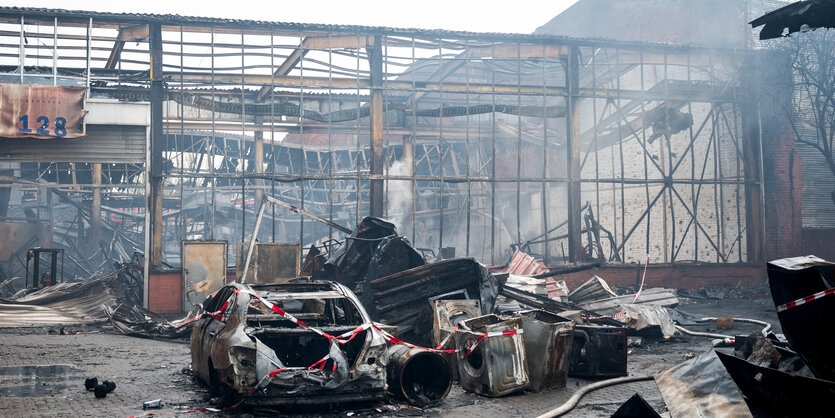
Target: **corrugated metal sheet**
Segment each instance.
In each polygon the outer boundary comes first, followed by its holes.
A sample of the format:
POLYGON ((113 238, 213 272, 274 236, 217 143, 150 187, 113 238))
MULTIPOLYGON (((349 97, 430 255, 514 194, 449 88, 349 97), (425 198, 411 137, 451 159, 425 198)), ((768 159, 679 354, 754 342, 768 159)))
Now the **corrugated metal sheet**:
MULTIPOLYGON (((580 44, 595 45, 599 40, 584 39, 573 35, 500 33, 494 32, 486 33, 432 29, 401 28, 372 26, 317 24, 215 18, 164 14, 119 13, 24 7, 0 7, 0 20, 16 22, 22 14, 26 20, 35 19, 43 19, 51 22, 54 17, 58 16, 60 21, 86 22, 91 17, 97 25, 103 22, 111 23, 138 24, 157 23, 174 26, 209 26, 238 29, 277 31, 295 31, 311 34, 315 32, 336 32, 361 35, 382 35, 399 36, 467 38, 505 42, 538 42, 542 41, 571 42, 580 44)), ((671 45, 653 42, 631 42, 619 41, 618 44, 623 45, 666 47, 671 45)))
POLYGON ((835 184, 834 180, 835 176, 830 169, 823 156, 817 149, 798 143, 795 148, 802 158, 802 226, 808 228, 835 228, 835 202, 833 202, 832 195, 835 191, 835 184))
POLYGON ((16 139, 0 140, 0 161, 29 162, 65 162, 88 163, 144 163, 146 152, 146 126, 87 125, 87 137, 75 139, 16 139))
POLYGON ((522 276, 531 276, 549 272, 549 270, 543 261, 521 251, 516 250, 508 264, 504 266, 490 268, 491 272, 496 273, 509 273, 522 276))

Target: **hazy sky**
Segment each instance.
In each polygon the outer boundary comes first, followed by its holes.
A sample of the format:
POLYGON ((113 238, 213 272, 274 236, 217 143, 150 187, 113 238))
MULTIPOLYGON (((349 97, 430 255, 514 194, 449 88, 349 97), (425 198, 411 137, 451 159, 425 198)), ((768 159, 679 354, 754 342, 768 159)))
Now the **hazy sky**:
POLYGON ((480 0, 414 0, 410 1, 388 0, 316 0, 270 1, 236 0, 231 1, 157 0, 130 1, 104 0, 4 0, 3 6, 36 7, 115 12, 148 13, 290 22, 402 27, 407 28, 440 29, 481 32, 531 33, 578 0, 480 0))

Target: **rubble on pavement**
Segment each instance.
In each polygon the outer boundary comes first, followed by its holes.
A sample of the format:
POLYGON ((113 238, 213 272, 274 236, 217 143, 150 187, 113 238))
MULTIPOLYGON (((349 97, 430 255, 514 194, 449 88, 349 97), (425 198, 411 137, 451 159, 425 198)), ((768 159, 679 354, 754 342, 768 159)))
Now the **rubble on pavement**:
MULTIPOLYGON (((173 321, 134 304, 126 294, 137 273, 120 271, 78 283, 51 286, 10 301, 0 299, 0 327, 27 324, 73 325, 108 320, 116 331, 133 336, 178 340, 190 335, 202 345, 199 364, 228 355, 236 365, 200 365, 197 374, 217 392, 217 372, 229 377, 239 397, 250 397, 260 403, 347 402, 359 393, 375 401, 383 396, 421 409, 442 403, 455 383, 468 393, 494 398, 531 391, 561 390, 569 377, 596 380, 631 377, 627 359, 632 350, 649 350, 672 339, 709 337, 734 348, 735 357, 715 350, 685 355, 685 361, 653 377, 672 417, 688 416, 694 411, 706 415, 756 416, 776 402, 808 401, 834 392, 831 339, 811 337, 832 308, 830 273, 834 264, 810 257, 774 261, 769 266, 772 292, 787 341, 769 332, 771 326, 763 321, 730 317, 700 317, 675 308, 681 302, 675 289, 647 287, 643 278, 637 288, 618 288, 592 272, 574 290, 559 276, 593 268, 585 264, 552 271, 534 257, 516 249, 507 265, 489 267, 468 256, 428 261, 388 221, 368 217, 343 241, 310 247, 300 270, 305 276, 283 285, 244 287, 232 284, 212 293, 198 312, 173 321), (683 326, 703 325, 735 332, 734 322, 753 322, 767 327, 748 336, 686 330, 683 326), (322 308, 338 294, 355 304, 359 317, 350 317, 344 307, 322 308), (301 384, 317 399, 294 396, 275 402, 286 391, 292 392, 301 384), (369 376, 369 384, 349 378, 356 366, 369 376), (217 331, 234 344, 212 345, 217 331), (803 390, 775 391, 777 385, 795 384, 803 390), (241 334, 226 326, 227 322, 238 324, 241 334), (363 366, 345 359, 363 357, 363 366), (813 289, 820 298, 808 298, 813 289), (369 337, 376 344, 363 346, 369 337), (336 315, 323 323, 323 315, 336 315)), ((680 292, 682 298, 719 298, 720 291, 698 289, 680 292)), ((656 413, 641 397, 633 397, 622 409, 656 413)), ((827 406, 815 410, 828 415, 827 406)))

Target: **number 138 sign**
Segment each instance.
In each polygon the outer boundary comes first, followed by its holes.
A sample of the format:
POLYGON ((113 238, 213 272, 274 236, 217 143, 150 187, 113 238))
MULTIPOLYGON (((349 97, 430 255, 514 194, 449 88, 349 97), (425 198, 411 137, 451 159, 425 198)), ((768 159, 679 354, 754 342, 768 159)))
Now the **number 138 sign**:
POLYGON ((77 138, 85 136, 83 118, 86 112, 83 108, 85 88, 81 87, 71 87, 11 84, 0 84, 0 137, 9 138, 77 138))

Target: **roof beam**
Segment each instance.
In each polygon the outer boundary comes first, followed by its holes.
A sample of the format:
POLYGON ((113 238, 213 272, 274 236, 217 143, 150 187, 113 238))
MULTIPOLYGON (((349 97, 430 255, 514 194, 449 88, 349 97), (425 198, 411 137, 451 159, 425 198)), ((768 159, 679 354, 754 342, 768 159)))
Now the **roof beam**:
POLYGON ((125 42, 130 41, 135 41, 148 38, 149 34, 149 29, 148 25, 135 25, 133 26, 127 26, 119 29, 119 34, 115 42, 105 65, 105 68, 109 70, 115 69, 121 55, 125 42))
MULTIPOLYGON (((367 44, 367 37, 356 35, 338 35, 336 36, 320 36, 304 38, 298 47, 294 49, 291 53, 274 72, 274 77, 280 77, 288 75, 309 51, 315 49, 321 50, 340 49, 357 49, 364 48, 367 44)), ((262 102, 271 91, 272 84, 264 84, 259 91, 257 98, 257 102, 262 102)))

